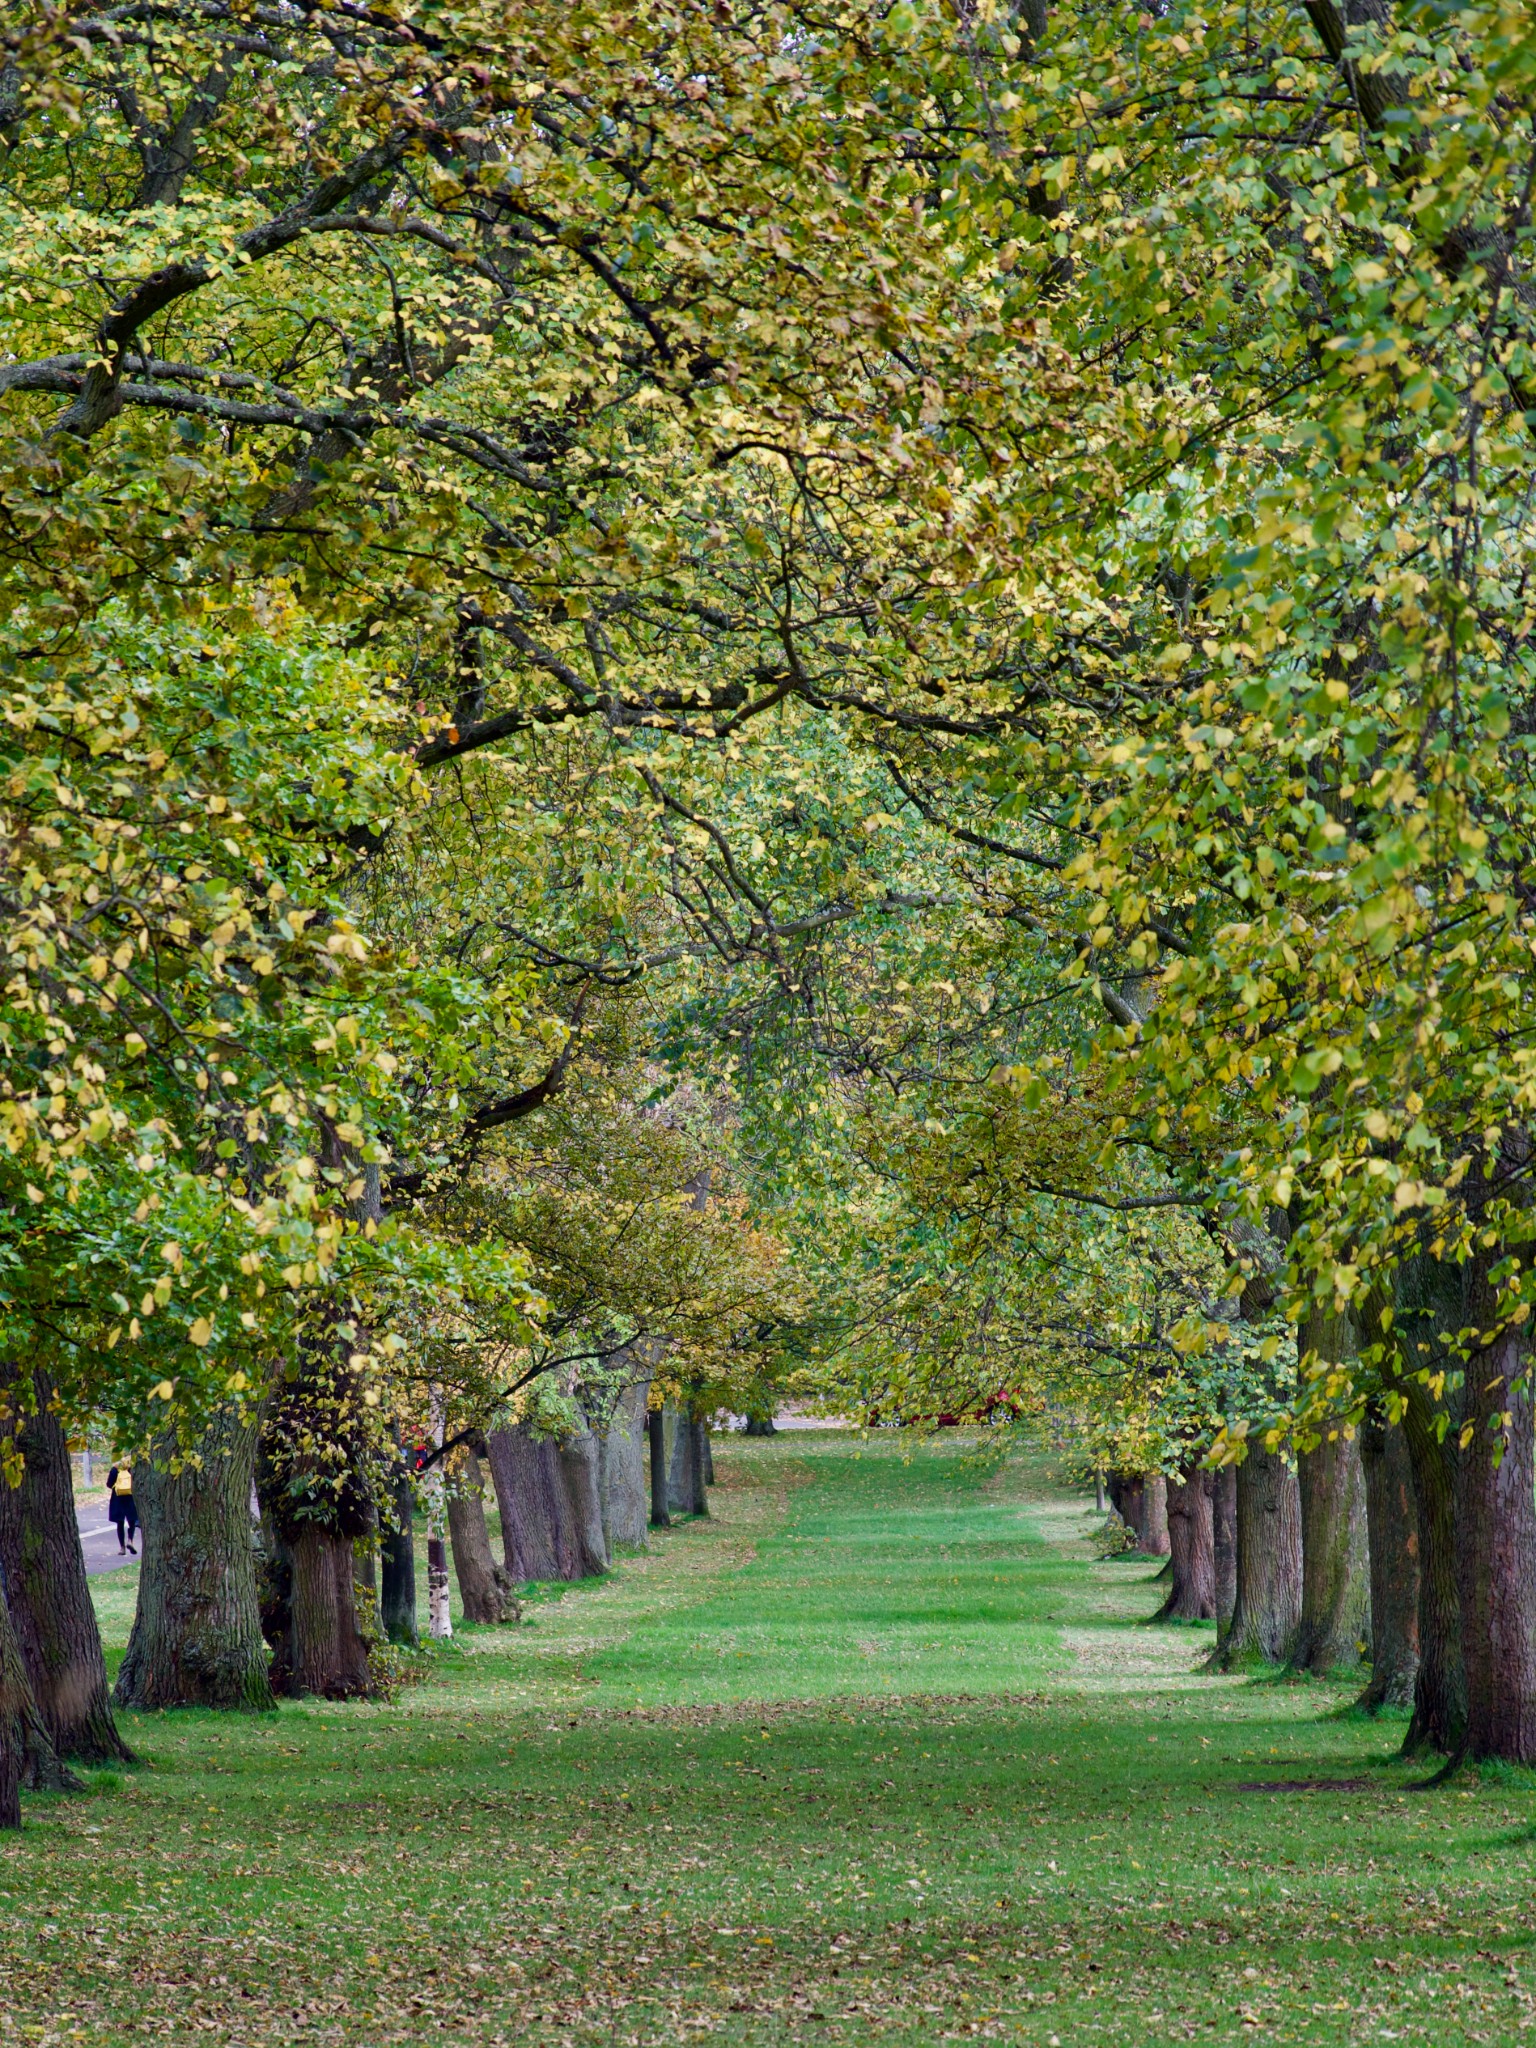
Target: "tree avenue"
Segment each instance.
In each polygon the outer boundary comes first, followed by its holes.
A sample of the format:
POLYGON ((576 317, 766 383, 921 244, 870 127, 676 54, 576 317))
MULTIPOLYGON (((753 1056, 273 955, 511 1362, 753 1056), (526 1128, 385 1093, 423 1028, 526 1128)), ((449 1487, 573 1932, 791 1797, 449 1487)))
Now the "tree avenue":
POLYGON ((451 1617, 499 1628, 539 1584, 598 1578, 653 1528, 709 1511, 710 1423, 797 1402, 868 1427, 986 1424, 988 1444, 1048 1441, 1098 1487, 1112 1540, 1169 1561, 1162 1621, 1217 1624, 1209 1668, 1338 1675, 1434 1761, 1536 1764, 1536 1465, 1531 838, 1535 42, 1513 6, 822 4, 329 5, 161 0, 93 13, 22 5, 0 27, 0 904, 0 1817, 133 1749, 125 1707, 270 1711, 277 1696, 385 1697, 451 1617), (85 1437, 131 1460, 145 1543, 132 1635, 110 1691, 76 1520, 68 1445, 85 1437))

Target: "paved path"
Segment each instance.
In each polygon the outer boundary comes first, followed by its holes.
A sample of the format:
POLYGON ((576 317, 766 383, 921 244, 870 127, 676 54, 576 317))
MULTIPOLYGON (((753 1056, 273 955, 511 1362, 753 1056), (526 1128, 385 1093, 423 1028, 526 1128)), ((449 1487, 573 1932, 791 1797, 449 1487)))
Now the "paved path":
POLYGON ((107 1520, 107 1508, 104 1496, 100 1501, 77 1507, 77 1518, 87 1573, 93 1575, 107 1571, 134 1560, 119 1551, 116 1528, 107 1520))

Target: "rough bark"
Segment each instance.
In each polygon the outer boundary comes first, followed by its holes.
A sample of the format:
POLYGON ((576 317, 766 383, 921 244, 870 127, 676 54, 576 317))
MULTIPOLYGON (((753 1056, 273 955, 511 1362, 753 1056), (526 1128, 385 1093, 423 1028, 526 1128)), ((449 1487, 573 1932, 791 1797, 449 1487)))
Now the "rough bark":
MULTIPOLYGON (((1294 1669, 1322 1674, 1359 1663, 1369 1628, 1369 1569, 1364 1488, 1357 1438, 1338 1430, 1298 1457, 1298 1482, 1301 1500, 1303 1574, 1301 1615, 1291 1660, 1294 1669)), ((1315 1305, 1298 1328, 1298 1350, 1321 1365, 1342 1365, 1358 1357, 1358 1336, 1352 1315, 1336 1313, 1330 1305, 1315 1305)))
POLYGON ((1168 1524, 1167 1481, 1162 1473, 1146 1474, 1142 1486, 1137 1534, 1139 1547, 1145 1554, 1166 1557, 1170 1555, 1171 1544, 1168 1524))
POLYGON ((390 1641, 414 1646, 420 1638, 418 1633, 413 1523, 415 1500, 413 1483, 402 1459, 395 1477, 391 1507, 380 1529, 380 1619, 390 1641))
POLYGON ((1461 1404, 1454 1399, 1437 1403, 1418 1375, 1424 1370, 1452 1366, 1446 1336, 1461 1326, 1463 1278, 1458 1270, 1425 1258, 1407 1261, 1399 1273, 1395 1321, 1390 1332, 1383 1328, 1379 1298, 1367 1304, 1367 1335, 1387 1347, 1382 1369, 1385 1382, 1404 1402, 1402 1426, 1411 1466, 1419 1549, 1419 1661, 1412 1716, 1404 1742, 1405 1754, 1428 1746, 1448 1753, 1457 1750, 1465 1733, 1467 1709, 1456 1557, 1455 1501, 1461 1404))
POLYGON ((472 1448, 464 1445, 457 1454, 448 1491, 448 1515, 452 1553, 465 1621, 486 1625, 498 1625, 517 1618, 521 1608, 511 1575, 493 1557, 484 1505, 484 1482, 479 1462, 472 1448))
POLYGON ((0 1829, 20 1826, 20 1790, 79 1790, 81 1782, 61 1764, 31 1688, 19 1642, 5 1602, 3 1578, 0 1574, 0 1829))
POLYGON ((716 1483, 713 1459, 712 1436, 708 1423, 701 1421, 699 1425, 701 1432, 701 1466, 704 1484, 711 1487, 716 1483))
POLYGON ((1190 1470, 1167 1482, 1167 1518, 1172 1569, 1170 1591, 1156 1620, 1210 1620, 1216 1615, 1216 1598, 1212 1475, 1199 1470, 1190 1470))
POLYGON ((551 1439, 534 1436, 520 1428, 492 1432, 487 1442, 501 1516, 507 1568, 515 1581, 570 1581, 604 1568, 601 1547, 601 1503, 597 1493, 595 1444, 591 1446, 591 1481, 583 1474, 580 1518, 560 1447, 551 1439), (594 1528, 598 1544, 590 1542, 594 1528))
MULTIPOLYGON (((1536 1410, 1529 1385, 1519 1383, 1530 1366, 1516 1329, 1506 1329, 1469 1356, 1466 1369, 1467 1406, 1464 1427, 1471 1432, 1459 1459, 1456 1493, 1457 1574, 1467 1697, 1466 1751, 1473 1760, 1495 1759, 1522 1764, 1536 1763, 1536 1410)), ((1496 1327, 1498 1303, 1488 1272, 1496 1253, 1479 1252, 1467 1265, 1467 1327, 1486 1332, 1496 1327)))
POLYGON ((560 1470, 569 1507, 570 1533, 576 1549, 576 1569, 561 1574, 570 1577, 598 1576, 608 1570, 609 1559, 604 1534, 599 1465, 599 1448, 596 1434, 591 1429, 580 1431, 559 1447, 560 1470))
POLYGON ((1237 1597, 1237 1539, 1236 1516, 1237 1478, 1236 1468, 1228 1464, 1212 1475, 1212 1510, 1215 1614, 1219 1646, 1223 1645, 1230 1630, 1237 1597))
POLYGON ((1237 1470, 1237 1585, 1232 1624, 1215 1656, 1224 1667, 1252 1658, 1279 1663, 1289 1655, 1300 1617, 1302 1561, 1300 1499, 1296 1475, 1279 1454, 1253 1446, 1237 1470))
POLYGON ((292 1573, 291 1615, 293 1681, 298 1692, 329 1698, 360 1697, 372 1689, 367 1647, 358 1626, 354 1590, 352 1537, 307 1521, 291 1541, 292 1573))
POLYGON ((1358 1703, 1368 1711, 1412 1706, 1419 1660, 1419 1544, 1411 1465, 1403 1430, 1378 1415, 1368 1416, 1361 1432, 1361 1454, 1366 1497, 1371 1590, 1372 1676, 1358 1703))
POLYGON ((143 1558, 135 1619, 114 1694, 119 1705, 151 1709, 187 1706, 268 1711, 274 1704, 260 1614, 250 1512, 257 1437, 255 1427, 231 1413, 216 1420, 198 1447, 198 1462, 173 1473, 176 1441, 167 1437, 135 1465, 135 1494, 143 1529, 143 1558))
POLYGON ((648 1411, 647 1426, 649 1454, 650 1506, 650 1523, 652 1527, 668 1528, 671 1522, 667 1476, 665 1421, 661 1409, 653 1408, 648 1411))
POLYGON ((40 1369, 32 1375, 36 1412, 15 1415, 16 1442, 24 1462, 21 1483, 13 1488, 0 1479, 0 1579, 31 1689, 56 1755, 90 1761, 133 1760, 113 1720, 101 1643, 80 1543, 67 1444, 56 1414, 51 1411, 52 1386, 40 1369))
POLYGON ((615 1543, 643 1547, 647 1541, 647 1496, 646 1453, 648 1382, 642 1381, 624 1390, 616 1402, 605 1431, 600 1436, 600 1476, 602 1492, 604 1531, 610 1554, 615 1543))
POLYGON ((1297 1458, 1302 1528, 1302 1606, 1291 1662, 1294 1669, 1320 1674, 1360 1665, 1363 1643, 1368 1643, 1370 1582, 1365 1495, 1358 1440, 1341 1433, 1297 1458))
POLYGON ((4 1601, 0 1596, 0 1830, 14 1830, 21 1826, 20 1792, 27 1759, 28 1719, 37 1715, 18 1645, 4 1601))

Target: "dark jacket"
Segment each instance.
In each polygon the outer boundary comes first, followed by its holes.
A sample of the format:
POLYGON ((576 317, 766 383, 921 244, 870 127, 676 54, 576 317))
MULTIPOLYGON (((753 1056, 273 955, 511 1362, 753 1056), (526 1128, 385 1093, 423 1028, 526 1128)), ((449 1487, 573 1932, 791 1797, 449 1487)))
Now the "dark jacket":
POLYGON ((109 1519, 113 1525, 126 1523, 130 1532, 137 1527, 138 1520, 133 1493, 121 1494, 115 1490, 120 1467, 114 1465, 109 1472, 106 1481, 109 1499, 109 1519))

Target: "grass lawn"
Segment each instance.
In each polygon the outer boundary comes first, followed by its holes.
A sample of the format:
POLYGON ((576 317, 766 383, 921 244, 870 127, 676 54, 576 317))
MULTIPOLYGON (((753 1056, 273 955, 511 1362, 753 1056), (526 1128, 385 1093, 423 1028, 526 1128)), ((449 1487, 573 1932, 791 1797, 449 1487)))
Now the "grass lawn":
MULTIPOLYGON (((1513 1773, 1424 1793, 1391 1754, 1402 1727, 1341 1716, 1347 1691, 1193 1675, 1210 1631, 1143 1627, 1158 1598, 1145 1563, 1093 1562, 1090 1514, 1034 1464, 987 1475, 957 1435, 926 1443, 828 1433, 720 1445, 714 1520, 665 1535, 601 1586, 531 1607, 523 1628, 467 1632, 395 1705, 289 1706, 267 1718, 126 1717, 144 1765, 85 1799, 30 1801, 25 1834, 0 1846, 0 2042, 733 2043, 994 2040, 1035 2043, 1509 2041, 1536 2027, 1532 1783, 1513 1773), (1320 1777, 1322 1789, 1261 1789, 1320 1777)), ((126 1637, 130 1573, 94 1581, 111 1641, 126 1637)))

